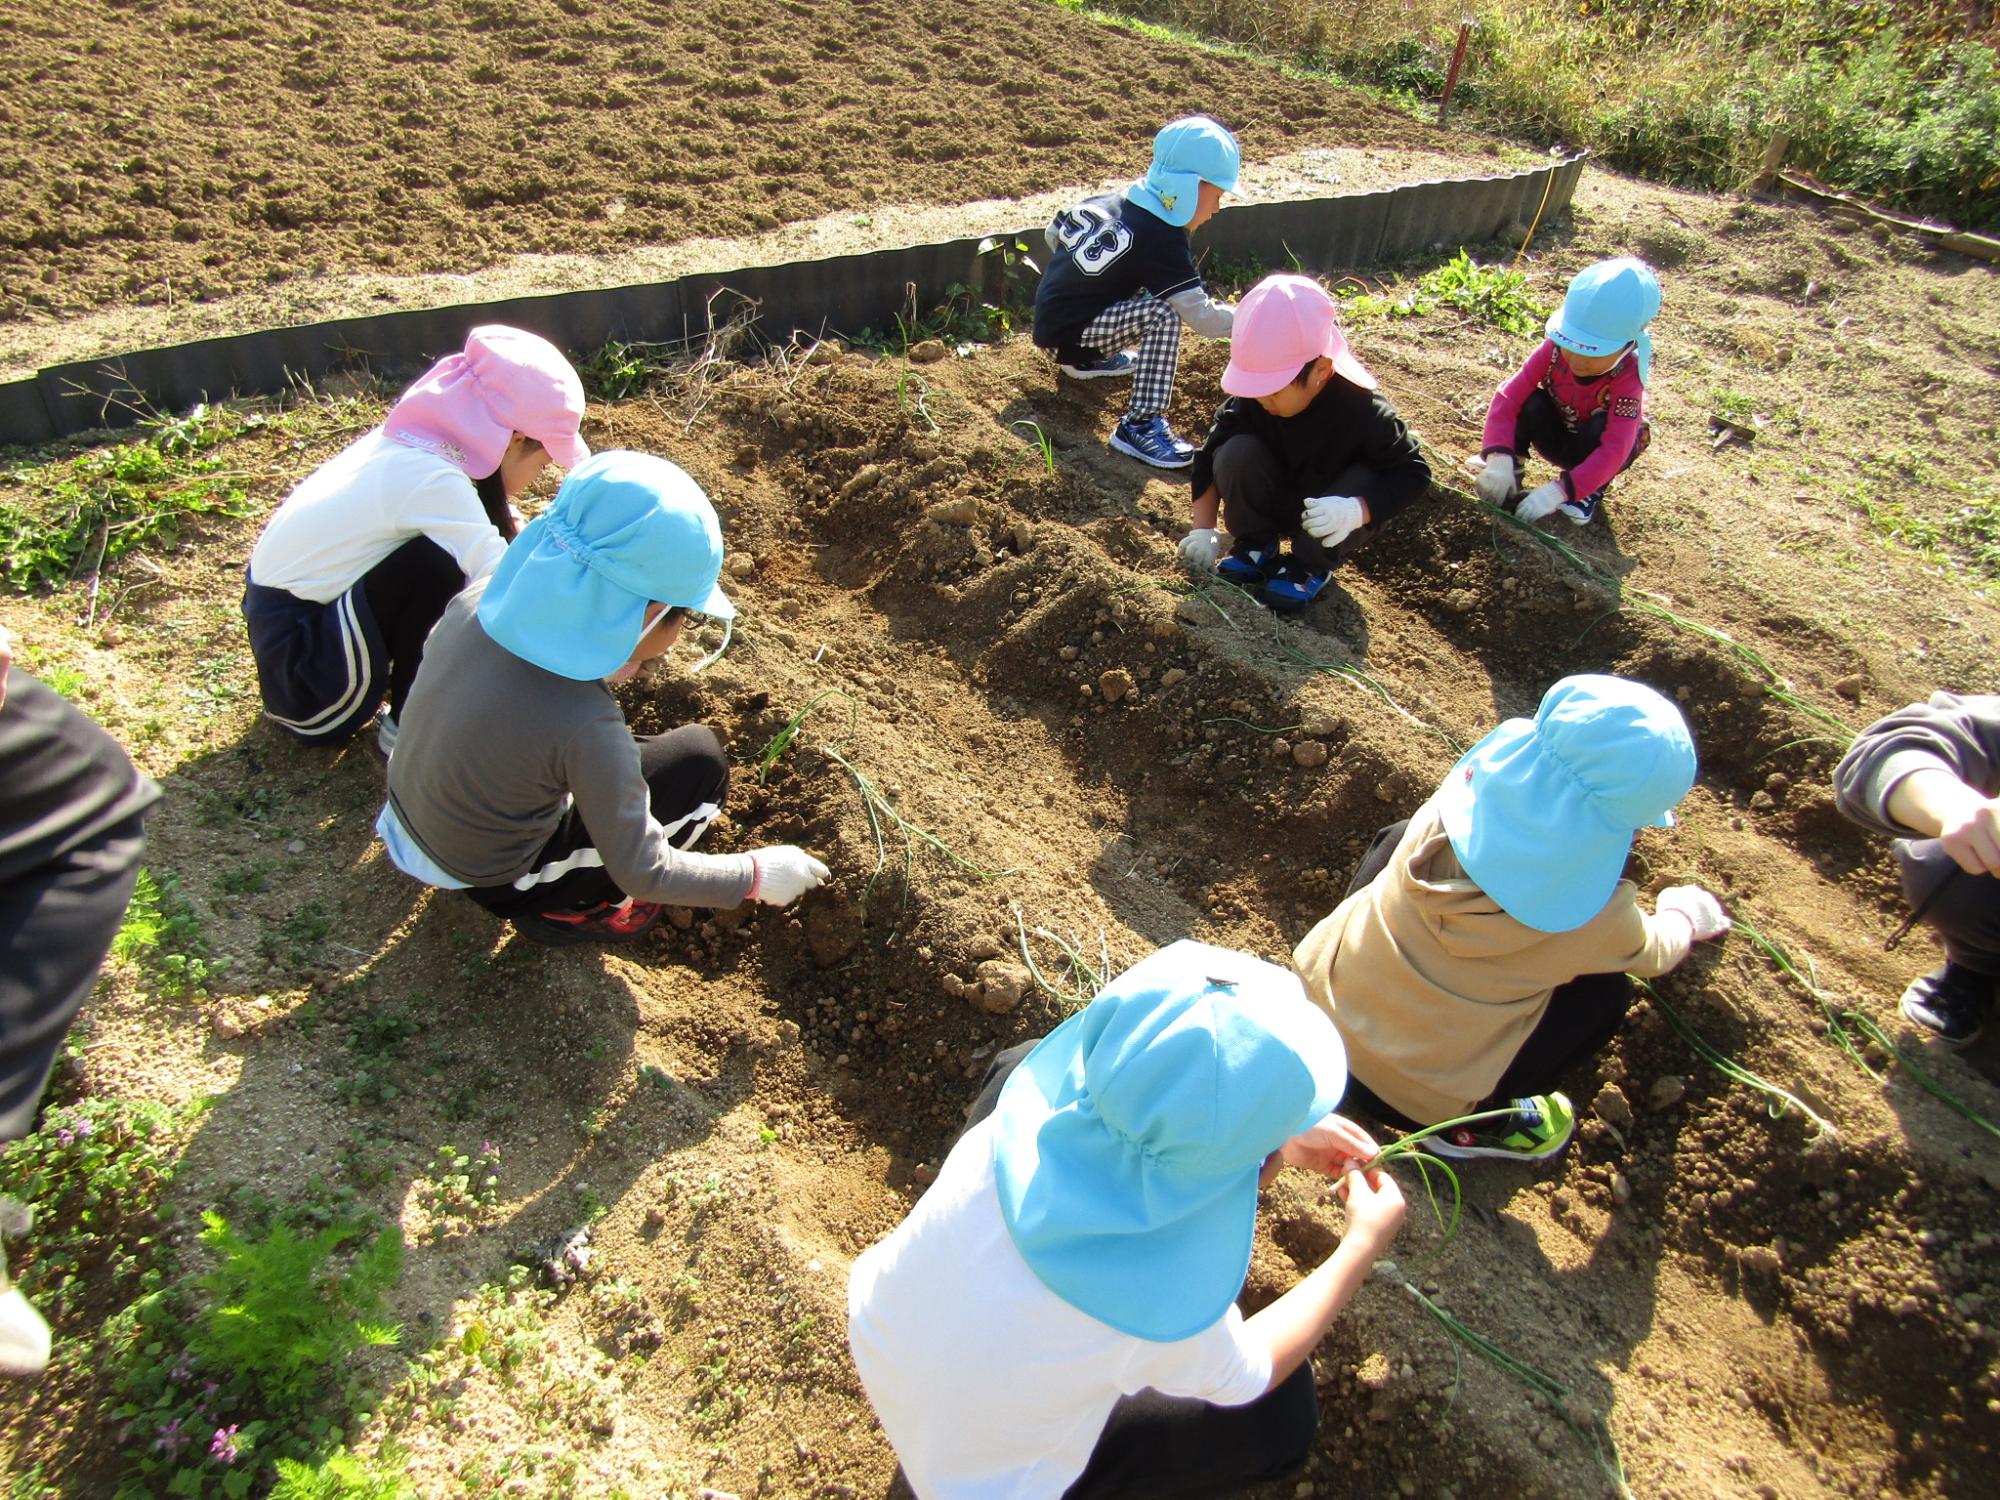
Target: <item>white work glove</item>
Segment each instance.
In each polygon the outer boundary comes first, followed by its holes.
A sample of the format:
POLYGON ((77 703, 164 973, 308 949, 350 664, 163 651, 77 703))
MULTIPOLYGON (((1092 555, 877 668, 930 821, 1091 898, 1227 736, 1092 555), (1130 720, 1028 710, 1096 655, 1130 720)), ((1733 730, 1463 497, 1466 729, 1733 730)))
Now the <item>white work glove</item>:
POLYGON ((1486 460, 1485 465, 1475 482, 1476 493, 1481 500, 1496 506, 1504 504, 1512 493, 1517 480, 1515 461, 1511 454, 1497 453, 1486 460))
POLYGON ((780 845, 754 850, 750 855, 755 873, 747 898, 778 907, 787 906, 826 880, 830 873, 826 865, 796 846, 780 845))
POLYGON ((1520 502, 1515 512, 1516 516, 1525 521, 1538 521, 1554 513, 1569 497, 1560 481, 1551 481, 1529 492, 1520 502))
POLYGON ((1357 497, 1336 495, 1308 498, 1305 502, 1301 527, 1324 547, 1336 547, 1366 523, 1367 516, 1365 504, 1357 497))
POLYGON ((1729 930, 1731 923, 1718 899, 1700 886, 1688 885, 1667 888, 1660 893, 1656 903, 1657 912, 1662 915, 1674 913, 1688 920, 1694 941, 1704 941, 1717 937, 1729 930))
POLYGON ((1209 571, 1214 570, 1218 560, 1226 548, 1227 540, 1223 532, 1215 528, 1194 528, 1179 543, 1180 556, 1189 567, 1209 571))

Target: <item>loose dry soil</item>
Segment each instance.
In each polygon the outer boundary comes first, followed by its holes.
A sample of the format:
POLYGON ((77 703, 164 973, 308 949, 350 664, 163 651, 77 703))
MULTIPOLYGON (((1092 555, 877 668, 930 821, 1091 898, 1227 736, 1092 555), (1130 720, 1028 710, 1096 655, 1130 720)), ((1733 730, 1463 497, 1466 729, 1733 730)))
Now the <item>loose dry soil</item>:
MULTIPOLYGON (((905 1212, 945 1149, 985 1059, 1068 1006, 1033 983, 1012 1004, 1025 949, 1058 987, 1075 981, 1053 932, 1095 965, 1121 966, 1185 934, 1280 958, 1335 899, 1379 824, 1410 813, 1469 742, 1573 671, 1623 672, 1682 701, 1704 760, 1679 826, 1642 835, 1632 873, 1649 891, 1691 878, 1797 954, 1944 1083, 2000 1119, 1991 1041, 1958 1057, 1921 1043, 1894 1016, 1908 975, 1933 962, 1926 939, 1882 949, 1899 917, 1887 851, 1835 813, 1835 730, 1787 705, 1745 652, 1769 660, 1785 693, 1853 727, 1939 686, 1993 691, 1993 602, 1960 571, 1881 540, 1862 503, 1938 525, 1984 494, 2000 409, 2000 311, 1991 271, 1809 211, 1686 194, 1595 173, 1527 264, 1546 301, 1582 263, 1636 250, 1664 269, 1655 441, 1604 520, 1555 538, 1587 569, 1446 488, 1500 372, 1528 347, 1450 315, 1364 324, 1356 341, 1403 411, 1435 449, 1443 483, 1299 622, 1281 623, 1225 589, 1188 590, 1184 487, 1107 453, 1115 403, 1102 387, 1063 386, 1019 340, 915 366, 862 352, 807 363, 798 352, 663 378, 649 396, 591 408, 592 444, 651 448, 686 465, 716 498, 730 543, 729 584, 745 613, 719 664, 624 691, 635 727, 715 724, 742 760, 718 849, 797 840, 836 872, 794 911, 691 913, 625 950, 547 952, 511 940, 469 904, 420 890, 385 865, 369 828, 383 792, 371 749, 297 749, 259 722, 235 612, 242 564, 263 513, 379 412, 382 392, 320 403, 231 444, 257 513, 128 566, 100 599, 118 602, 82 625, 80 590, 6 606, 44 664, 80 672, 83 702, 133 745, 167 796, 152 824, 151 864, 177 876, 215 952, 233 961, 202 999, 168 999, 116 967, 82 1033, 95 1091, 211 1104, 176 1188, 180 1230, 239 1185, 302 1197, 346 1181, 362 1205, 401 1218, 413 1239, 396 1307, 415 1345, 453 1330, 526 1247, 607 1212, 591 1226, 595 1275, 556 1297, 525 1365, 505 1380, 494 1368, 439 1352, 417 1383, 398 1356, 376 1367, 383 1397, 361 1445, 398 1442, 423 1494, 886 1496, 894 1462, 865 1405, 843 1348, 843 1284, 849 1260, 905 1212), (441 1143, 501 1148, 503 1202, 482 1223, 440 1236, 420 1182, 441 1143), (422 1027, 393 1065, 387 1104, 344 1102, 356 1019, 399 1003, 422 1027), (1751 442, 1712 448, 1709 415, 1734 396, 1770 419, 1751 442), (950 856, 887 818, 870 819, 849 766, 950 856), (759 751, 817 696, 797 738, 759 777, 759 751), (1033 421, 1053 440, 1053 473, 1014 424, 1033 421), (225 876, 268 866, 261 892, 225 876)), ((656 241, 821 211, 1096 179, 1131 155, 1141 120, 1213 104, 1258 151, 1378 133, 1385 146, 1430 134, 1370 106, 1246 64, 1168 52, 1035 5, 449 8, 390 41, 309 10, 272 8, 259 22, 133 6, 35 21, 46 68, 173 68, 215 113, 195 148, 153 144, 159 118, 101 86, 75 126, 196 178, 273 149, 269 193, 219 192, 190 254, 218 257, 218 286, 355 264, 384 241, 380 213, 457 228, 383 247, 412 268, 538 235, 554 248, 602 248, 545 205, 577 171, 627 202, 635 237, 656 241), (353 130, 296 132, 303 104, 367 100, 353 130), (618 91, 620 114, 556 130, 566 110, 618 91), (395 60, 409 80, 388 96, 358 69, 395 60), (317 157, 257 145, 266 115, 317 157)), ((1419 1206, 1398 1253, 1402 1272, 1479 1330, 1609 1416, 1637 1495, 1982 1496, 2000 1450, 1999 1143, 1923 1093, 1900 1067, 1878 1083, 1825 1037, 1815 1003, 1738 936, 1705 948, 1660 986, 1714 1045, 1810 1102, 1839 1127, 1813 1140, 1698 1060, 1650 1004, 1571 1084, 1593 1106, 1574 1151, 1545 1172, 1482 1165, 1468 1173, 1466 1221, 1444 1244, 1419 1206)), ((1322 1441, 1306 1476, 1269 1494, 1587 1497, 1608 1491, 1562 1413, 1458 1353, 1389 1279, 1366 1287, 1318 1354, 1322 1441)), ((134 244, 59 227, 72 221, 23 181, 8 220, 8 289, 60 285, 73 305, 123 299, 139 245, 177 255, 182 188, 128 210, 134 244), (40 216, 54 237, 23 243, 11 226, 40 216)), ((63 1495, 105 1494, 116 1439, 87 1374, 87 1329, 2 1422, 16 1469, 36 1461, 63 1495)), ((1261 1306, 1326 1250, 1341 1210, 1295 1173, 1268 1194, 1246 1301, 1261 1306)), ((1174 418, 1201 430, 1224 362, 1220 346, 1192 344, 1174 418)))

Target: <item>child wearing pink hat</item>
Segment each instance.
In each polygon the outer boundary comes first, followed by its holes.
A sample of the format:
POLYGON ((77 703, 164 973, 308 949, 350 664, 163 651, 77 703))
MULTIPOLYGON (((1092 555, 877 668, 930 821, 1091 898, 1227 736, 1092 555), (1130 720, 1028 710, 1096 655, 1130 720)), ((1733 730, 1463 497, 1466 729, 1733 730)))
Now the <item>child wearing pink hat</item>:
POLYGON ((1300 611, 1320 595, 1338 564, 1371 539, 1390 518, 1428 490, 1430 471, 1418 445, 1347 344, 1328 292, 1307 277, 1285 274, 1266 277, 1246 295, 1237 309, 1231 355, 1221 383, 1228 396, 1192 466, 1193 526, 1179 547, 1190 566, 1214 570, 1280 613, 1300 611))
POLYGON ((439 361, 406 391, 382 423, 301 481, 268 521, 248 563, 243 605, 266 716, 305 743, 338 745, 350 739, 388 699, 377 740, 387 755, 429 631, 458 590, 492 572, 517 528, 511 506, 552 462, 568 470, 589 456, 578 430, 585 406, 580 378, 554 345, 534 334, 499 324, 473 328, 463 350, 439 361))

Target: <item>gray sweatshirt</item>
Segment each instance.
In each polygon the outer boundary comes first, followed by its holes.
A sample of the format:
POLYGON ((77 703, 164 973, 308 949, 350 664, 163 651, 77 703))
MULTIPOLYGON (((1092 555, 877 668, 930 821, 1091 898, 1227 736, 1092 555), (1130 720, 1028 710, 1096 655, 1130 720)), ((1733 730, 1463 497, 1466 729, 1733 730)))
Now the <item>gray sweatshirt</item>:
POLYGON ((1897 784, 1917 770, 1943 767, 1985 796, 2000 794, 2000 695, 1959 695, 1940 691, 1928 701, 1901 709, 1862 731, 1833 773, 1836 799, 1842 813, 1871 830, 1896 837, 1918 837, 1915 831, 1895 823, 1886 805, 1897 784))
POLYGON ((727 908, 745 899, 755 872, 748 854, 714 856, 676 850, 653 816, 636 744, 611 689, 601 681, 573 681, 529 663, 493 641, 475 617, 485 586, 481 581, 457 595, 433 630, 404 712, 388 773, 389 799, 403 827, 444 871, 476 887, 506 886, 529 870, 572 799, 610 878, 632 898, 677 905, 727 908))

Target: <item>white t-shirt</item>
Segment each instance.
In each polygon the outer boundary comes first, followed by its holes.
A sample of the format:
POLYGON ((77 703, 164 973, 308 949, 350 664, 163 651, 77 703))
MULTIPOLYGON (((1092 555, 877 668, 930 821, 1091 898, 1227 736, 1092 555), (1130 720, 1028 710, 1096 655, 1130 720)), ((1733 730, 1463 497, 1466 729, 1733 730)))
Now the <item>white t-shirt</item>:
POLYGON ((470 583, 485 577, 499 563, 507 545, 483 509, 472 480, 439 453, 389 439, 379 427, 352 444, 305 478, 270 517, 249 561, 252 581, 319 604, 335 601, 392 552, 417 536, 426 536, 450 553, 470 583))
POLYGON ((857 1257, 849 1281, 849 1336, 854 1359, 869 1398, 919 1500, 1057 1500, 1085 1469, 1116 1400, 1147 1388, 1224 1405, 1243 1405, 1264 1393, 1273 1373, 1268 1351, 1247 1341, 1238 1308, 1187 1340, 1153 1342, 1122 1333, 1067 1303, 1043 1285, 1016 1249, 1001 1214, 992 1165, 991 1121, 969 1131, 949 1154, 938 1178, 895 1232, 857 1257))

